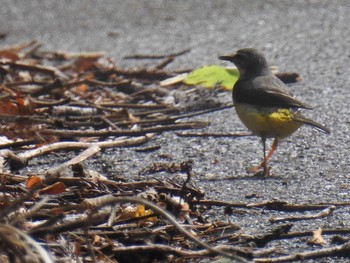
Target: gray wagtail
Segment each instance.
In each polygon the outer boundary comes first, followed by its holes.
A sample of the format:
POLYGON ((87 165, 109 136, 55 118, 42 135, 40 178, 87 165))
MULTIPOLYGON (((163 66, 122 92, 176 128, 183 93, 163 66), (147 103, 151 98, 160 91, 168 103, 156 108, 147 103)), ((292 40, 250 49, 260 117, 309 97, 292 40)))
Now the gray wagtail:
POLYGON ((250 169, 251 172, 257 172, 263 167, 263 175, 269 175, 269 170, 266 164, 277 148, 279 141, 295 132, 298 128, 305 124, 329 134, 330 130, 324 126, 314 121, 304 117, 300 114, 299 109, 312 109, 310 106, 297 100, 282 81, 272 74, 265 58, 261 52, 252 48, 239 49, 235 54, 224 56, 220 56, 219 59, 229 61, 235 64, 240 74, 239 78, 233 88, 232 95, 235 109, 240 119, 247 128, 262 139, 264 158, 260 165, 250 169), (274 138, 271 148, 266 156, 266 138, 274 138))

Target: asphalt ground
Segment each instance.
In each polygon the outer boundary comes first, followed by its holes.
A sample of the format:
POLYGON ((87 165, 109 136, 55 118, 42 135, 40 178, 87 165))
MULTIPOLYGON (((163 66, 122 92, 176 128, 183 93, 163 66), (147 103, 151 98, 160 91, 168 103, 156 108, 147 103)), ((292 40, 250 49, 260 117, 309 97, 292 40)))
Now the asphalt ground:
MULTIPOLYGON (((140 1, 136 0, 122 1, 103 0, 97 1, 57 1, 53 0, 11 1, 0 0, 0 32, 7 32, 7 37, 0 41, 1 46, 36 39, 42 42, 47 50, 84 51, 104 51, 123 67, 131 67, 137 65, 153 65, 154 61, 137 61, 123 60, 124 56, 138 54, 166 54, 191 48, 191 52, 179 57, 169 67, 175 69, 194 68, 208 64, 228 65, 216 57, 243 47, 254 47, 262 50, 271 64, 278 66, 279 70, 298 72, 302 78, 302 82, 291 86, 292 91, 301 100, 316 107, 311 111, 303 111, 305 115, 329 127, 332 133, 328 136, 310 128, 304 127, 283 142, 271 162, 274 176, 267 179, 256 179, 246 172, 246 168, 259 162, 261 158, 261 145, 257 137, 234 138, 182 138, 170 132, 158 137, 148 145, 160 144, 162 149, 152 153, 136 153, 133 148, 107 150, 96 159, 89 160, 87 164, 107 175, 137 176, 138 172, 151 163, 160 161, 175 162, 192 159, 194 164, 195 183, 205 191, 208 198, 237 202, 261 202, 275 199, 295 203, 312 203, 345 202, 349 201, 350 176, 349 145, 350 117, 349 99, 350 79, 350 1, 325 1, 321 0, 305 1, 259 1, 251 0, 231 1, 227 0, 213 1, 204 0, 190 1, 140 1), (260 197, 253 200, 246 200, 245 195, 256 194, 260 197), (166 161, 159 156, 169 155, 166 161)), ((207 131, 214 132, 227 132, 246 131, 232 108, 195 118, 201 120, 208 120, 211 124, 207 131)), ((323 219, 296 223, 292 230, 313 230, 319 228, 350 228, 349 208, 337 208, 333 215, 323 219)), ((234 213, 231 220, 241 225, 246 232, 258 233, 271 226, 268 218, 282 213, 257 211, 247 213, 234 213)), ((53 155, 32 164, 31 171, 35 171, 38 162, 44 167, 63 160, 53 155)), ((297 242, 281 243, 281 247, 300 249, 301 245, 297 242)), ((223 210, 217 209, 207 216, 224 217, 223 210)), ((168 174, 159 174, 160 178, 172 176, 168 174)), ((347 262, 342 259, 337 259, 332 262, 347 262)), ((223 99, 230 101, 230 93, 223 99)))

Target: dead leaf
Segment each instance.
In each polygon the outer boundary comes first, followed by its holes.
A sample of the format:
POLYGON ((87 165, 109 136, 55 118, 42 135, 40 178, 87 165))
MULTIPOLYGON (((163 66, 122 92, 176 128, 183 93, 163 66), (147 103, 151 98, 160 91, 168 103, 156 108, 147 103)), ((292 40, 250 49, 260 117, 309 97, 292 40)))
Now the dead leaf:
POLYGON ((6 98, 0 100, 0 114, 7 115, 11 115, 15 116, 20 115, 32 115, 33 113, 33 108, 35 108, 35 104, 30 101, 26 96, 26 98, 22 97, 18 92, 16 96, 16 101, 15 103, 6 98))
POLYGON ((1 59, 6 59, 12 61, 16 61, 20 59, 17 53, 14 52, 9 50, 1 50, 0 53, 0 59, 3 60, 1 59))
POLYGON ((66 187, 65 187, 64 183, 61 182, 57 182, 53 184, 44 188, 39 191, 39 194, 43 194, 54 195, 59 194, 65 191, 66 187))
POLYGON ((79 256, 81 255, 81 242, 77 241, 79 242, 75 242, 74 245, 74 255, 79 256))
POLYGON ((174 85, 179 84, 180 84, 185 80, 188 75, 188 73, 182 73, 184 74, 180 74, 174 77, 169 78, 159 82, 160 86, 165 87, 174 85))
POLYGON ((84 84, 81 84, 73 88, 72 89, 71 91, 77 94, 83 94, 87 92, 88 92, 89 89, 88 85, 84 84))
POLYGON ((97 207, 104 203, 104 202, 112 197, 112 195, 108 195, 110 194, 102 196, 91 198, 85 198, 81 203, 81 205, 87 208, 97 207))
POLYGON ((20 93, 17 92, 16 100, 17 110, 19 115, 32 115, 33 113, 33 109, 35 108, 35 104, 27 97, 22 97, 20 93))
MULTIPOLYGON (((134 206, 130 205, 130 206, 125 207, 122 212, 118 217, 119 220, 141 217, 153 214, 153 211, 150 209, 145 209, 145 207, 144 205, 140 205, 134 206)), ((154 217, 153 217, 142 220, 142 222, 153 222, 158 218, 154 217)))
POLYGON ((125 109, 121 109, 121 110, 116 111, 111 114, 108 119, 114 122, 136 122, 140 121, 140 118, 137 117, 132 114, 129 110, 125 109))
POLYGON ((92 239, 92 243, 94 246, 101 245, 103 240, 103 238, 99 235, 94 235, 90 238, 92 239))
POLYGON ((8 99, 2 99, 0 102, 0 114, 7 115, 18 115, 18 107, 8 99))
POLYGON ((77 72, 85 72, 89 70, 94 69, 96 66, 96 62, 98 58, 92 57, 78 57, 75 61, 74 65, 77 72))
POLYGON ((34 188, 42 182, 42 179, 40 177, 36 176, 31 176, 27 179, 26 184, 26 188, 28 189, 32 189, 34 188))
POLYGON ((65 213, 66 212, 59 207, 56 208, 52 208, 50 211, 50 213, 53 215, 57 215, 55 216, 60 215, 61 215, 65 213))
POLYGON ((313 237, 307 241, 307 244, 310 245, 316 245, 323 246, 327 244, 327 243, 322 236, 322 229, 320 228, 314 231, 313 232, 313 237))

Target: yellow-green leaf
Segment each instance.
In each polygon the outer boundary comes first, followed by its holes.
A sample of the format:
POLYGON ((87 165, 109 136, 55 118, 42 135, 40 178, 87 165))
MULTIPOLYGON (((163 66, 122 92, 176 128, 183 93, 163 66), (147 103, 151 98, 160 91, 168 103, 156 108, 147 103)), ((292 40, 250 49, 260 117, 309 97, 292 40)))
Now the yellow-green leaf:
POLYGON ((211 65, 209 66, 205 66, 197 69, 189 73, 189 75, 184 79, 184 83, 188 85, 200 85, 208 88, 212 88, 216 85, 220 85, 226 89, 230 90, 239 77, 239 73, 237 69, 233 68, 227 68, 217 65, 211 65))

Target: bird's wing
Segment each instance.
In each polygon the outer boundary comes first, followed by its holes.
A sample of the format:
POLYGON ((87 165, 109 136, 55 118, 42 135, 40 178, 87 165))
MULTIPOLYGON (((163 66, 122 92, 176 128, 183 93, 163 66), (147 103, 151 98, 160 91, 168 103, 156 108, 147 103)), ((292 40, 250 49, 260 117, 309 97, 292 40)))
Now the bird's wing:
POLYGON ((327 134, 329 134, 331 133, 329 129, 323 125, 317 122, 300 115, 301 114, 295 114, 297 115, 293 116, 293 120, 299 122, 310 125, 310 126, 314 127, 323 132, 327 134))
POLYGON ((298 100, 293 96, 285 93, 283 92, 268 89, 266 90, 265 90, 261 96, 265 97, 265 99, 270 102, 269 103, 271 106, 274 105, 277 107, 290 108, 297 108, 312 109, 312 107, 298 100))
POLYGON ((303 103, 296 99, 283 82, 273 75, 266 75, 257 77, 251 80, 246 80, 239 82, 235 85, 234 92, 236 97, 239 101, 257 105, 267 107, 297 108, 312 109, 308 104, 303 103))

